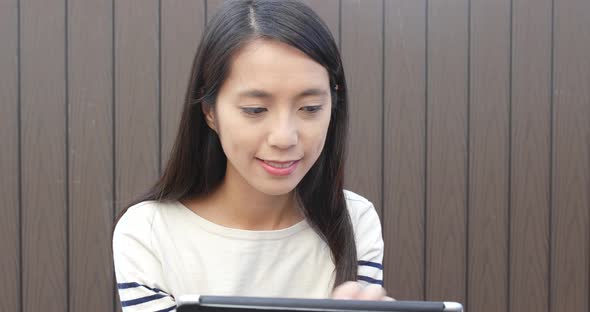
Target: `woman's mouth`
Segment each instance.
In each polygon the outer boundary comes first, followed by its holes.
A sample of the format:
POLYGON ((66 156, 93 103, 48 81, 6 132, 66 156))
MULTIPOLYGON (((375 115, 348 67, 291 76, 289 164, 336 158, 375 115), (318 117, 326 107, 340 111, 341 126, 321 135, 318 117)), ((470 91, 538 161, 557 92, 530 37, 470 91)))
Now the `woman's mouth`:
POLYGON ((295 161, 282 162, 268 161, 264 160, 265 163, 276 168, 286 168, 291 166, 295 161))
POLYGON ((257 159, 262 166, 269 174, 277 176, 283 176, 291 174, 296 168, 301 159, 297 160, 283 161, 263 160, 258 158, 257 159))

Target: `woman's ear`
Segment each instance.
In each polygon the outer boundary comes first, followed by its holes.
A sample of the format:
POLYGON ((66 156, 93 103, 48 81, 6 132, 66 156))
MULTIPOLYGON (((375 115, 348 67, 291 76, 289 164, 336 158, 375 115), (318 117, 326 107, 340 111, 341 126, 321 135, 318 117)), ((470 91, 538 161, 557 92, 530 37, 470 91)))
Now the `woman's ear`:
POLYGON ((215 119, 214 109, 212 105, 208 105, 202 102, 201 107, 202 111, 205 117, 206 122, 209 127, 216 132, 217 132, 216 126, 215 119))

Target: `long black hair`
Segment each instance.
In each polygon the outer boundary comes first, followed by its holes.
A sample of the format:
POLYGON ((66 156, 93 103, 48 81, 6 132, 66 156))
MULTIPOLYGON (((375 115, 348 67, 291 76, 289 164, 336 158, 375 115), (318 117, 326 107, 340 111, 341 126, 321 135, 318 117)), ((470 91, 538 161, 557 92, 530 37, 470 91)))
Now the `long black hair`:
POLYGON ((231 57, 243 46, 255 39, 268 39, 280 41, 296 48, 326 68, 329 76, 332 101, 332 113, 324 147, 318 159, 295 189, 298 201, 301 206, 309 223, 330 248, 336 271, 335 286, 349 280, 357 280, 357 258, 353 229, 343 193, 344 167, 348 121, 347 94, 346 83, 341 58, 335 41, 329 30, 316 13, 303 3, 292 0, 245 0, 234 1, 226 1, 216 14, 208 23, 194 59, 177 136, 169 159, 162 175, 150 189, 120 213, 115 224, 130 206, 146 200, 169 201, 209 195, 224 179, 227 160, 217 135, 206 123, 203 111, 214 107, 218 93, 229 71, 231 57))

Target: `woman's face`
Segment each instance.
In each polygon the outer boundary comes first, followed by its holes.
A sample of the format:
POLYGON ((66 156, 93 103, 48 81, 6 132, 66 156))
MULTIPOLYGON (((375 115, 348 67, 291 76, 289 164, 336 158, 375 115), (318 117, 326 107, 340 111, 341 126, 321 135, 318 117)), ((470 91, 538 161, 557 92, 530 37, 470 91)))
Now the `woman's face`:
POLYGON ((328 73, 325 68, 295 48, 277 41, 258 39, 245 46, 234 56, 229 75, 219 91, 214 111, 207 112, 207 122, 219 135, 222 146, 228 161, 226 178, 238 179, 246 187, 250 187, 269 195, 280 195, 288 193, 296 187, 318 158, 324 145, 331 115, 331 99, 328 73))

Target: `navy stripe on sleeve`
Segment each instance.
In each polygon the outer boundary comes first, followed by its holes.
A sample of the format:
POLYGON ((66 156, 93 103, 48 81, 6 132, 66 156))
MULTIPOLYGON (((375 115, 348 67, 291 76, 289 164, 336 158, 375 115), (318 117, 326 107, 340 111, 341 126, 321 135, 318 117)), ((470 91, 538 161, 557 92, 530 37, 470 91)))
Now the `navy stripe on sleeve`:
POLYGON ((369 266, 377 268, 381 270, 383 270, 383 268, 382 264, 374 262, 366 261, 358 261, 358 265, 367 266, 369 266))
POLYGON ((163 294, 155 294, 153 295, 152 295, 135 299, 132 300, 122 301, 121 304, 122 307, 126 307, 134 305, 136 305, 155 300, 165 297, 167 296, 163 294))
POLYGON ((163 293, 167 295, 169 295, 169 294, 162 290, 157 288, 154 288, 144 285, 134 282, 129 282, 127 283, 117 283, 117 288, 120 289, 126 289, 139 287, 143 287, 158 293, 163 293))
POLYGON ((361 275, 358 275, 357 279, 359 280, 368 282, 373 284, 377 284, 383 286, 383 281, 381 280, 374 279, 370 277, 361 275))

